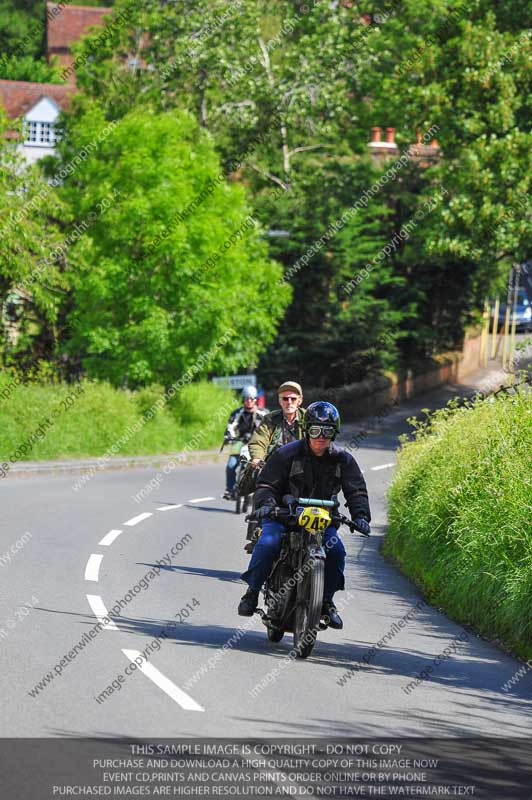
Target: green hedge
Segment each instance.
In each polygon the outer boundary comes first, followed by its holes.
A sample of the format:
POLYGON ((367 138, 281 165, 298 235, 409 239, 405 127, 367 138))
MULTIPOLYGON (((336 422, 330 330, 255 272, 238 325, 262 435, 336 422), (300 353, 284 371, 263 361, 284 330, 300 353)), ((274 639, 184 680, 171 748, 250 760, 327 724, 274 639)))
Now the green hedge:
POLYGON ((221 443, 229 412, 239 404, 233 393, 207 382, 191 384, 180 390, 151 417, 149 410, 164 399, 164 387, 152 386, 136 392, 116 389, 107 383, 86 381, 76 384, 52 383, 37 379, 17 385, 15 374, 0 373, 0 461, 5 462, 18 451, 17 461, 52 459, 72 457, 101 456, 118 444, 113 453, 121 455, 163 454, 180 450, 192 441, 196 443, 194 449, 208 449, 221 443), (131 435, 127 433, 128 428, 135 430, 131 435))
POLYGON ((429 600, 441 606, 462 623, 469 624, 489 637, 496 637, 523 657, 532 657, 532 394, 521 390, 517 395, 479 400, 459 409, 454 405, 435 413, 428 424, 416 424, 415 440, 404 441, 399 452, 398 469, 389 493, 389 531, 383 551, 397 560, 405 572, 422 586, 429 600))

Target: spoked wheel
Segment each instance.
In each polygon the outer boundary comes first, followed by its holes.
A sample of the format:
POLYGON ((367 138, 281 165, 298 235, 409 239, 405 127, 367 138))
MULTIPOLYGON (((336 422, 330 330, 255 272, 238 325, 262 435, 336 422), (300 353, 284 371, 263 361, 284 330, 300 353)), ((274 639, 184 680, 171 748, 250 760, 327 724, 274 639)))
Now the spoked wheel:
POLYGON ((311 653, 315 643, 320 621, 324 587, 324 560, 315 558, 313 568, 307 574, 303 583, 301 594, 302 598, 300 604, 296 606, 294 632, 294 645, 297 658, 307 658, 311 653))

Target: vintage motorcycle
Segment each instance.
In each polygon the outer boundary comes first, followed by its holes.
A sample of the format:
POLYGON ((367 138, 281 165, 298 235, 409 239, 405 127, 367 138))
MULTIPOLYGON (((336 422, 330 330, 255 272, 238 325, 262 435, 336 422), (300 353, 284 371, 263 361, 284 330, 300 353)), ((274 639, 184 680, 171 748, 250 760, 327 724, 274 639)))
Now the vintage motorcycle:
POLYGON ((269 518, 277 520, 286 525, 286 530, 282 535, 280 556, 274 564, 263 588, 266 610, 256 609, 267 629, 268 640, 279 643, 285 632, 293 632, 294 648, 297 658, 308 658, 315 644, 318 631, 328 628, 328 617, 322 617, 325 559, 326 555, 323 543, 323 532, 331 525, 337 527, 345 523, 352 531, 358 530, 352 520, 339 513, 339 504, 336 496, 331 500, 286 496, 283 500, 284 506, 261 509, 248 516, 245 520, 255 520, 269 518))
POLYGON ((249 437, 247 439, 233 438, 235 439, 225 438, 220 450, 221 453, 226 445, 230 445, 230 456, 238 459, 235 474, 235 489, 233 495, 235 502, 235 513, 238 514, 247 512, 252 506, 253 493, 242 493, 240 488, 242 475, 250 458, 248 445, 249 437))
POLYGON ((235 486, 236 500, 236 514, 245 513, 252 507, 253 495, 253 491, 247 491, 247 487, 243 483, 243 477, 250 459, 248 443, 244 443, 239 451, 239 459, 236 471, 236 482, 235 486))

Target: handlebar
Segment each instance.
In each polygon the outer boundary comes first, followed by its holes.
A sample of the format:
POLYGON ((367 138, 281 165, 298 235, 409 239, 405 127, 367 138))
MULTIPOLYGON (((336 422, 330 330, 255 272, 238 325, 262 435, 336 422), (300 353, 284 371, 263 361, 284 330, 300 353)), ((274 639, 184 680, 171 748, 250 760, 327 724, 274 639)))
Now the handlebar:
POLYGON ((219 452, 222 452, 225 446, 225 445, 230 444, 236 442, 240 442, 244 445, 249 443, 249 438, 233 437, 228 438, 224 437, 221 447, 219 452))
MULTIPOLYGON (((295 502, 292 507, 267 506, 257 510, 244 518, 246 522, 255 521, 266 518, 275 519, 286 519, 290 518, 295 522, 298 516, 293 506, 300 505, 314 505, 329 508, 338 507, 338 502, 321 500, 316 501, 308 498, 300 498, 295 500, 295 502)), ((352 533, 356 531, 364 536, 368 536, 368 534, 358 530, 353 520, 338 512, 330 514, 332 523, 336 528, 345 523, 352 533)))
POLYGON ((302 498, 297 499, 297 505, 306 505, 319 507, 330 508, 338 506, 337 500, 325 500, 313 498, 302 498))

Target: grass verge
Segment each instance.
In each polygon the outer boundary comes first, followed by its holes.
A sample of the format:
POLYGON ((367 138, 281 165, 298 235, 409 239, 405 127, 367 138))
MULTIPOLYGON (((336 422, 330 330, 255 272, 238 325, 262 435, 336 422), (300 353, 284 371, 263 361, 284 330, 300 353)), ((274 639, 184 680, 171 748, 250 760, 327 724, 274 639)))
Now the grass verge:
POLYGON ((112 450, 112 455, 149 455, 176 452, 194 442, 194 449, 207 449, 220 444, 230 411, 239 405, 234 393, 208 382, 201 382, 185 386, 166 402, 163 387, 154 386, 135 392, 117 389, 106 383, 85 380, 77 384, 49 383, 38 380, 17 384, 13 374, 0 373, 0 461, 4 462, 100 456, 112 450))
POLYGON ((452 404, 431 416, 429 423, 415 423, 414 440, 404 442, 399 452, 397 472, 389 492, 389 531, 384 544, 384 552, 397 560, 406 574, 419 583, 430 601, 442 607, 456 619, 475 628, 488 637, 495 638, 525 659, 532 657, 532 394, 523 390, 516 395, 480 400, 460 408, 452 404))

